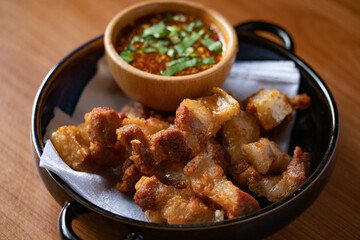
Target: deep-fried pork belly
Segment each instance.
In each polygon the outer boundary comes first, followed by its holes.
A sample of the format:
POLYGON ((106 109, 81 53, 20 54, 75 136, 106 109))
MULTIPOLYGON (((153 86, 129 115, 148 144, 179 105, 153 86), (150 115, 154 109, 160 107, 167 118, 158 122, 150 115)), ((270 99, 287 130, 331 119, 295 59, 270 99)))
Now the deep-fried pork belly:
POLYGON ((132 115, 133 117, 142 118, 147 118, 147 108, 140 104, 130 104, 126 105, 121 109, 120 114, 124 116, 122 117, 128 117, 126 116, 132 115))
POLYGON ((310 106, 311 102, 311 98, 306 94, 298 94, 298 95, 292 98, 290 98, 288 97, 289 102, 294 110, 304 110, 308 108, 310 106))
POLYGON ((135 187, 136 189, 136 193, 134 197, 135 202, 146 214, 149 221, 161 223, 176 224, 199 224, 224 220, 223 212, 220 210, 214 210, 210 208, 198 198, 194 196, 193 192, 189 188, 185 189, 177 189, 171 186, 168 186, 160 182, 155 176, 151 177, 147 177, 143 176, 138 182, 135 187))
POLYGON ((288 96, 279 92, 278 90, 272 89, 274 90, 266 89, 262 88, 256 93, 249 97, 246 101, 246 111, 249 113, 254 115, 259 121, 262 127, 266 130, 270 130, 274 128, 283 122, 285 118, 291 114, 293 110, 303 110, 309 107, 310 103, 310 97, 305 94, 298 95, 293 98, 288 98, 288 96))
POLYGON ((267 174, 278 175, 285 171, 288 165, 292 158, 286 153, 282 151, 278 145, 274 142, 266 138, 261 138, 256 142, 250 143, 242 145, 242 150, 246 155, 247 161, 251 163, 259 173, 263 174, 267 174))
POLYGON ((88 140, 84 139, 78 127, 76 126, 63 126, 59 128, 53 133, 51 137, 51 141, 54 147, 62 159, 67 165, 76 170, 78 169, 85 159, 89 152, 88 140))
POLYGON ((257 179, 252 179, 249 185, 249 189, 258 195, 266 197, 269 201, 274 202, 282 199, 294 192, 297 189, 305 182, 309 169, 310 163, 309 164, 310 156, 308 153, 302 151, 300 147, 296 147, 294 151, 294 155, 287 167, 287 170, 278 176, 263 176, 257 179))
POLYGON ((166 156, 166 159, 173 161, 187 162, 192 156, 193 152, 193 148, 187 140, 187 134, 180 130, 175 127, 169 127, 169 128, 159 132, 151 136, 151 146, 153 147, 154 151, 157 156, 166 156))
POLYGON ((188 179, 184 174, 183 170, 185 166, 186 165, 182 162, 176 162, 168 160, 164 161, 157 166, 155 174, 156 178, 160 180, 164 184, 173 186, 178 189, 182 189, 187 187, 189 183, 188 184, 188 179))
POLYGON ((213 95, 195 100, 187 99, 183 100, 176 112, 175 122, 175 126, 180 129, 191 134, 197 138, 200 143, 204 144, 212 137, 214 137, 224 123, 235 115, 239 113, 240 109, 239 103, 232 97, 220 88, 213 88, 213 95))
POLYGON ((216 153, 212 147, 208 145, 207 149, 199 154, 187 164, 184 170, 185 174, 189 177, 192 189, 196 196, 207 201, 211 201, 222 207, 226 212, 227 217, 231 219, 249 214, 259 210, 258 202, 248 194, 242 191, 237 187, 223 175, 224 171, 219 165, 217 165, 213 159, 216 153))
POLYGON ((132 115, 128 115, 127 117, 123 119, 122 124, 125 125, 131 125, 129 124, 135 125, 141 129, 146 136, 154 134, 157 132, 167 128, 171 126, 170 125, 169 123, 156 118, 151 117, 146 119, 142 118, 139 118, 132 115))
POLYGON ((160 121, 162 120, 153 119, 145 120, 132 117, 123 120, 123 124, 129 124, 117 130, 118 140, 130 151, 131 147, 131 159, 142 173, 146 175, 153 175, 155 167, 163 161, 168 160, 179 162, 186 162, 199 153, 209 139, 215 135, 223 124, 239 112, 239 106, 238 102, 225 92, 218 88, 214 88, 214 94, 208 97, 201 98, 197 100, 186 99, 181 103, 179 108, 176 113, 175 126, 168 127, 168 123, 164 122, 157 127, 151 122, 160 121), (164 126, 169 128, 161 130, 164 126))
POLYGON ((129 159, 127 159, 122 166, 122 179, 121 181, 117 183, 116 188, 121 192, 130 192, 134 191, 135 184, 136 184, 139 179, 143 176, 135 165, 134 162, 129 159))
POLYGON ((127 155, 125 151, 126 150, 122 148, 120 149, 116 149, 112 147, 106 147, 101 144, 97 143, 92 143, 91 141, 89 149, 90 150, 86 160, 96 165, 98 169, 106 169, 119 166, 120 165, 125 161, 127 155))
POLYGON ((232 177, 232 180, 239 186, 243 188, 248 186, 248 180, 254 171, 250 168, 250 165, 246 159, 246 155, 242 148, 242 145, 248 143, 253 142, 258 140, 260 136, 260 126, 257 120, 251 115, 246 112, 241 110, 240 113, 235 116, 230 120, 226 122, 222 128, 222 134, 226 143, 226 150, 230 157, 230 164, 229 171, 232 177))
POLYGON ((100 108, 95 108, 90 112, 85 115, 85 125, 89 135, 91 142, 97 143, 101 144, 106 147, 113 147, 117 139, 116 130, 117 128, 121 127, 121 120, 118 114, 113 109, 106 107, 98 107, 100 108))
POLYGON ((244 153, 242 149, 242 145, 248 143, 253 142, 258 140, 260 136, 260 126, 255 118, 251 115, 246 112, 241 110, 240 113, 235 116, 230 120, 225 123, 221 130, 226 143, 226 149, 229 154, 231 158, 231 164, 235 164, 241 161, 245 158, 244 153))
POLYGON ((265 130, 269 130, 275 127, 281 123, 286 117, 292 113, 292 108, 285 94, 281 94, 278 90, 260 89, 257 93, 253 95, 247 100, 248 102, 246 109, 247 112, 254 115, 259 121, 262 126, 265 130))

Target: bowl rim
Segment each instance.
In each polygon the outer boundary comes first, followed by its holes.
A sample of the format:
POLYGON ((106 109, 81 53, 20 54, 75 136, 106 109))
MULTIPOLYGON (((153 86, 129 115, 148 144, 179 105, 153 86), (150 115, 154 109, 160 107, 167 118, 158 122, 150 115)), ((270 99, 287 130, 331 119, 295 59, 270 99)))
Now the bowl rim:
POLYGON ((119 67, 125 71, 130 72, 136 76, 154 81, 190 81, 206 77, 220 70, 227 62, 231 61, 236 54, 238 41, 236 32, 231 23, 221 14, 213 9, 199 3, 176 0, 171 1, 161 0, 152 0, 150 1, 142 2, 130 6, 122 10, 111 19, 106 28, 104 35, 104 44, 106 53, 119 67), (152 5, 158 5, 156 4, 165 5, 181 5, 191 9, 195 9, 211 16, 221 24, 229 35, 229 40, 226 44, 226 48, 220 61, 210 68, 194 74, 179 76, 165 76, 149 73, 141 70, 124 61, 119 55, 114 46, 112 39, 113 32, 119 21, 125 16, 131 14, 139 8, 146 8, 152 5))
MULTIPOLYGON (((318 166, 311 175, 295 192, 281 200, 271 204, 254 213, 234 219, 229 219, 219 222, 202 224, 180 225, 169 225, 147 222, 126 217, 110 212, 95 205, 80 195, 70 187, 59 177, 53 172, 46 170, 49 175, 53 178, 56 183, 72 197, 86 207, 97 213, 114 220, 136 226, 155 229, 170 230, 200 230, 224 227, 236 224, 240 222, 245 222, 252 221, 269 214, 284 206, 289 204, 300 196, 316 182, 325 172, 327 168, 334 159, 335 150, 338 142, 340 126, 338 112, 335 101, 329 89, 320 77, 302 60, 294 54, 288 51, 279 45, 261 37, 245 32, 240 32, 241 35, 250 38, 252 41, 261 43, 284 55, 295 62, 295 64, 307 73, 319 87, 325 96, 331 112, 330 137, 323 157, 318 166)), ((33 106, 31 130, 31 140, 34 146, 38 159, 43 151, 42 138, 39 134, 39 122, 38 117, 40 113, 39 104, 42 103, 44 96, 53 82, 57 74, 69 60, 74 59, 79 52, 82 52, 96 44, 100 46, 99 41, 103 41, 103 36, 99 36, 77 48, 51 69, 44 79, 36 95, 33 106)))

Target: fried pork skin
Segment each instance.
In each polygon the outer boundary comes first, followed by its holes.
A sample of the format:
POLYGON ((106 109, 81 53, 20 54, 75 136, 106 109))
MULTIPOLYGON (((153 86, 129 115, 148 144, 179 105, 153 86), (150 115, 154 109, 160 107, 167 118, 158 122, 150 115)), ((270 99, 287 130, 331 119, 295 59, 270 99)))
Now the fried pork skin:
POLYGON ((79 169, 80 165, 82 164, 86 157, 89 153, 88 141, 82 137, 81 132, 77 126, 63 126, 59 128, 53 133, 51 137, 51 141, 54 147, 60 156, 66 164, 75 170, 79 169))
POLYGON ((152 222, 174 224, 198 224, 218 221, 222 221, 224 218, 222 210, 214 210, 210 208, 198 198, 194 196, 193 192, 189 188, 180 190, 162 183, 154 176, 148 177, 143 176, 135 186, 136 192, 134 198, 136 204, 146 213, 148 220, 152 222))
POLYGON ((196 196, 206 201, 211 201, 220 206, 224 209, 228 218, 231 219, 249 214, 259 210, 259 204, 255 199, 248 194, 242 191, 227 179, 222 168, 214 162, 214 157, 216 153, 210 143, 208 145, 207 150, 202 152, 189 162, 184 169, 184 173, 188 176, 191 184, 191 187, 196 196))
POLYGON ((117 139, 116 130, 117 128, 121 127, 121 120, 119 116, 113 109, 106 107, 98 107, 100 108, 95 108, 90 112, 85 115, 85 125, 89 135, 91 142, 98 143, 106 147, 113 147, 117 139))
POLYGON ((294 110, 304 110, 308 108, 310 106, 311 102, 311 98, 306 94, 298 94, 298 95, 292 98, 290 98, 288 97, 289 102, 294 110))
MULTIPOLYGON (((207 141, 216 134, 224 123, 240 111, 238 102, 224 91, 215 87, 213 95, 195 100, 186 99, 181 103, 179 108, 176 113, 175 125, 169 127, 168 123, 156 124, 157 128, 154 126, 155 118, 151 121, 132 117, 125 118, 122 122, 126 125, 117 130, 117 138, 121 144, 131 152, 130 158, 142 173, 149 176, 154 174, 154 169, 163 161, 169 160, 177 162, 187 162, 199 153, 204 147, 207 141)), ((158 122, 162 120, 155 120, 158 122)))
POLYGON ((213 95, 195 100, 185 99, 180 105, 176 112, 175 123, 176 127, 196 137, 199 142, 203 144, 212 137, 214 137, 224 123, 229 120, 234 116, 240 112, 240 105, 236 100, 220 88, 213 88, 213 95))
POLYGON ((261 88, 258 92, 254 94, 244 101, 246 104, 246 111, 251 114, 255 116, 259 121, 262 127, 266 130, 270 130, 274 128, 283 122, 287 116, 291 114, 293 110, 303 110, 309 107, 311 101, 310 97, 306 94, 300 94, 292 98, 290 98, 285 94, 280 93, 278 90, 272 89, 273 90, 261 88))
POLYGON ((122 178, 121 181, 116 184, 116 187, 119 191, 124 193, 129 192, 133 192, 135 187, 135 185, 138 181, 143 175, 138 169, 135 165, 134 162, 129 159, 127 159, 123 164, 121 170, 122 174, 122 178))
POLYGON ((286 117, 292 113, 292 107, 289 102, 285 94, 281 94, 278 90, 260 89, 257 93, 251 96, 247 101, 246 111, 251 114, 255 116, 259 121, 262 127, 266 130, 272 129, 280 124, 286 117))
POLYGON ((288 165, 291 160, 291 157, 280 149, 280 147, 274 142, 266 138, 261 138, 256 142, 241 145, 242 151, 246 154, 246 158, 248 162, 252 164, 259 173, 263 174, 267 174, 278 175, 285 171, 288 165))
POLYGON ((226 149, 229 154, 231 158, 230 157, 231 164, 235 164, 241 161, 245 158, 245 154, 242 150, 242 145, 245 144, 257 141, 260 136, 260 126, 255 118, 251 115, 246 112, 241 110, 239 114, 236 115, 230 120, 225 123, 221 130, 223 136, 226 143, 226 149))
POLYGON ((266 197, 269 201, 274 202, 278 201, 293 193, 297 189, 305 182, 309 170, 310 162, 309 164, 310 156, 308 153, 302 151, 300 147, 296 147, 294 151, 294 155, 291 160, 291 161, 287 167, 287 170, 278 176, 262 176, 257 179, 252 179, 249 185, 249 189, 258 195, 266 197))
POLYGON ((122 124, 124 125, 128 125, 132 124, 135 125, 141 129, 146 136, 154 134, 160 131, 169 127, 171 127, 169 123, 156 118, 151 117, 146 119, 142 118, 136 117, 133 115, 128 115, 127 117, 123 119, 122 124))
POLYGON ((239 187, 243 188, 247 188, 249 181, 250 175, 254 172, 252 168, 248 168, 251 166, 246 159, 246 153, 242 150, 242 145, 248 143, 253 142, 258 140, 260 136, 260 126, 256 118, 245 111, 240 110, 240 113, 235 116, 230 120, 225 123, 221 130, 223 136, 226 143, 226 150, 230 157, 230 162, 229 171, 231 175, 232 179, 239 187))

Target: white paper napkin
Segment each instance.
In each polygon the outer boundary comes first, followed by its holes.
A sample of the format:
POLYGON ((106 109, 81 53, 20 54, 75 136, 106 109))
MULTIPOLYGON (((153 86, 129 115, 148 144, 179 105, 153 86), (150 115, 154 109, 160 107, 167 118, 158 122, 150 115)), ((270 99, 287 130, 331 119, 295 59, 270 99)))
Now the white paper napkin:
MULTIPOLYGON (((145 215, 141 210, 134 202, 131 195, 120 193, 115 187, 117 180, 116 170, 110 170, 100 175, 75 171, 65 164, 59 156, 51 143, 48 139, 45 145, 44 152, 41 157, 40 166, 45 168, 55 173, 60 177, 74 190, 83 197, 99 207, 119 215, 133 219, 146 221, 145 215)), ((235 63, 228 78, 223 85, 222 88, 232 93, 237 99, 241 100, 256 92, 261 88, 278 89, 281 93, 286 93, 291 97, 295 96, 298 91, 300 76, 299 72, 295 65, 292 61, 255 61, 253 62, 239 62, 235 63)), ((112 77, 104 57, 98 62, 98 70, 96 74, 87 85, 82 94, 72 117, 67 115, 57 108, 54 111, 54 117, 49 124, 44 138, 49 139, 52 132, 62 125, 76 125, 84 121, 84 114, 91 111, 95 107, 101 107, 105 106, 110 107, 118 111, 125 105, 131 102, 122 92, 117 86, 112 77)), ((290 124, 285 132, 275 140, 283 150, 287 151, 292 124, 290 124)))

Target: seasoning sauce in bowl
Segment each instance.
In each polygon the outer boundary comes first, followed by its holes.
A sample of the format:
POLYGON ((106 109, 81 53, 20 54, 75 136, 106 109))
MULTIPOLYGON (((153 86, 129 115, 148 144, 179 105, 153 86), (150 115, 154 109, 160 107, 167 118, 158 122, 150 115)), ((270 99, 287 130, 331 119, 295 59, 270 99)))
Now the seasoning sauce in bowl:
POLYGON ((107 61, 112 74, 119 87, 132 99, 146 106, 159 110, 175 111, 183 99, 188 98, 192 99, 211 94, 213 87, 220 87, 227 77, 234 62, 238 48, 236 32, 232 25, 222 15, 206 6, 191 2, 155 0, 143 2, 132 6, 119 12, 108 24, 104 35, 104 44, 107 61))
POLYGON ((223 53, 223 45, 221 41, 221 36, 214 26, 208 24, 201 18, 188 14, 177 12, 164 12, 155 14, 148 15, 138 19, 132 24, 127 25, 120 33, 116 43, 116 49, 119 53, 122 59, 133 66, 143 71, 154 74, 166 76, 179 76, 188 75, 200 72, 210 68, 220 61, 223 53))

